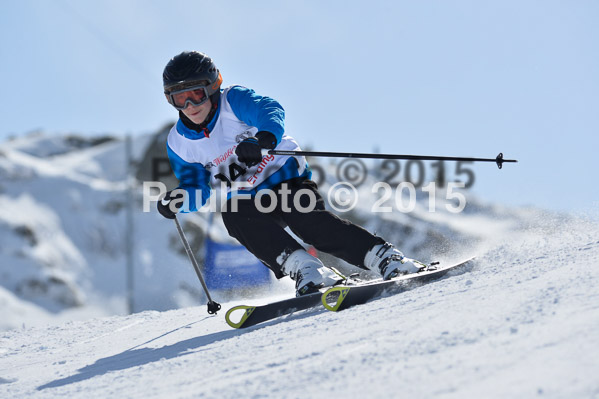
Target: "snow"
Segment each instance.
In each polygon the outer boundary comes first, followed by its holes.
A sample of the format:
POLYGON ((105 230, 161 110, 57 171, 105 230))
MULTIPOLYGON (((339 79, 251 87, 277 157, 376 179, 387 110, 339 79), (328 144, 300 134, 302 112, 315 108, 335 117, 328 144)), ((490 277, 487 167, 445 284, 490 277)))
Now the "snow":
MULTIPOLYGON (((136 313, 126 316, 124 203, 127 186, 123 139, 93 141, 38 135, 0 144, 0 398, 111 397, 144 398, 248 398, 349 397, 519 398, 524 397, 574 398, 599 398, 599 290, 599 227, 598 220, 529 208, 513 209, 468 198, 466 210, 458 215, 447 211, 440 191, 436 212, 429 212, 426 198, 410 213, 371 214, 372 204, 377 200, 367 184, 360 190, 360 203, 352 215, 397 245, 409 256, 439 258, 445 263, 477 254, 473 270, 334 314, 318 307, 241 330, 232 330, 223 320, 227 309, 238 304, 260 304, 294 295, 292 282, 286 279, 236 298, 217 291, 212 295, 224 306, 217 316, 209 316, 194 272, 179 246, 176 230, 156 213, 135 212, 136 313)), ((208 228, 208 213, 180 217, 193 247, 199 234, 208 228)), ((133 149, 138 159, 150 137, 134 139, 133 149)), ((227 230, 217 221, 210 232, 224 242, 227 230)))
MULTIPOLYGON (((505 397, 599 398, 599 362, 595 359, 599 349, 599 268, 599 229, 595 222, 563 217, 537 219, 535 226, 503 236, 497 245, 480 254, 473 270, 337 313, 320 309, 302 312, 243 330, 232 330, 224 323, 223 312, 209 317, 203 305, 162 312, 148 311, 128 316, 118 316, 66 323, 57 327, 13 329, 0 335, 0 396, 15 398, 34 397, 227 398, 242 397, 263 398, 328 397, 433 397, 438 398, 505 397)), ((232 306, 236 302, 223 304, 224 311, 232 306)))

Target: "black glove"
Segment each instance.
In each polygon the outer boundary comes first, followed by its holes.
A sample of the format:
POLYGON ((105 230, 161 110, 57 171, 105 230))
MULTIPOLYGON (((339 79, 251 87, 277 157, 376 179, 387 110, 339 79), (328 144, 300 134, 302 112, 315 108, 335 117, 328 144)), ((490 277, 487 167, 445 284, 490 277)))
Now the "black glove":
POLYGON ((276 137, 271 133, 267 131, 260 131, 256 133, 255 137, 250 137, 243 140, 236 148, 235 152, 240 162, 244 163, 249 167, 255 166, 262 161, 262 155, 261 151, 263 148, 268 149, 273 149, 276 145, 276 137))
POLYGON ((165 197, 157 202, 157 209, 161 215, 168 219, 174 219, 176 214, 182 206, 184 202, 179 199, 184 198, 184 190, 179 189, 177 190, 173 190, 166 193, 165 197), (172 204, 172 208, 175 208, 176 212, 171 211, 171 206, 172 204), (174 202, 171 204, 173 200, 180 200, 178 201, 174 202))

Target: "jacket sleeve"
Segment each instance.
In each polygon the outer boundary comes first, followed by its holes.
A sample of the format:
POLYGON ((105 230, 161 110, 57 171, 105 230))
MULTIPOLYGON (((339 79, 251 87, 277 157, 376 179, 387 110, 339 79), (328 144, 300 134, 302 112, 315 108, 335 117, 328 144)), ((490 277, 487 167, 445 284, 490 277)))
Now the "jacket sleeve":
POLYGON ((236 117, 250 126, 254 126, 260 131, 267 131, 273 133, 277 140, 277 144, 280 144, 284 131, 284 122, 285 112, 282 106, 275 100, 269 97, 258 95, 251 89, 240 86, 232 86, 227 93, 227 99, 236 117))
POLYGON ((195 212, 205 204, 210 196, 211 191, 210 184, 210 172, 200 163, 190 163, 185 161, 172 150, 167 143, 167 152, 172 169, 180 184, 178 188, 186 190, 187 194, 187 199, 183 206, 181 212, 195 212))

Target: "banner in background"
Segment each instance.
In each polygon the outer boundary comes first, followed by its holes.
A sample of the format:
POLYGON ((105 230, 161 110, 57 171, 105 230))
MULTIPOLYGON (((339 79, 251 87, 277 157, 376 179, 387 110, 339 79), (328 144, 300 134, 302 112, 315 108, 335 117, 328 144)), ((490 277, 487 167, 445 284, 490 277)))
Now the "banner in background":
POLYGON ((270 282, 271 276, 271 271, 259 260, 244 247, 240 245, 226 244, 218 243, 206 238, 205 249, 206 249, 205 268, 206 282, 209 288, 217 290, 239 288, 247 288, 266 284, 270 282))

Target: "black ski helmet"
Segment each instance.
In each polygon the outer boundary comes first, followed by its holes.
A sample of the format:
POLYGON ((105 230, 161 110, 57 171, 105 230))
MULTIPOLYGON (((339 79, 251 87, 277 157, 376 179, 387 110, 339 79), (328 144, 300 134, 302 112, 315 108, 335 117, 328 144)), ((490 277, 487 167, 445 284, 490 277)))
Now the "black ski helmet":
POLYGON ((201 84, 206 84, 207 95, 211 96, 216 93, 220 93, 220 86, 222 82, 222 78, 212 59, 205 54, 197 51, 186 51, 177 55, 170 60, 165 67, 163 73, 163 81, 164 93, 168 96, 170 92, 201 84))

